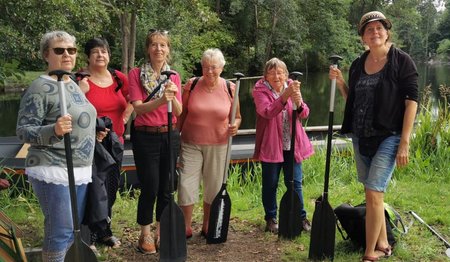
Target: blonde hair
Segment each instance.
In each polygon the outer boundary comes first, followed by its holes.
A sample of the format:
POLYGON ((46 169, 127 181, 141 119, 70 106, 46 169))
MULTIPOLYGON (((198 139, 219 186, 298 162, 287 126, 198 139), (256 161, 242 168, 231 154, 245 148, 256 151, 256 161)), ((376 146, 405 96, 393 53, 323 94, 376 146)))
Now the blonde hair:
POLYGON ((169 52, 166 58, 166 62, 168 65, 171 59, 171 54, 170 50, 171 48, 170 39, 167 31, 153 30, 151 30, 148 34, 146 40, 145 47, 145 51, 146 57, 151 63, 150 58, 150 56, 148 52, 148 49, 152 43, 153 43, 154 39, 159 38, 163 40, 167 45, 169 49, 169 52))

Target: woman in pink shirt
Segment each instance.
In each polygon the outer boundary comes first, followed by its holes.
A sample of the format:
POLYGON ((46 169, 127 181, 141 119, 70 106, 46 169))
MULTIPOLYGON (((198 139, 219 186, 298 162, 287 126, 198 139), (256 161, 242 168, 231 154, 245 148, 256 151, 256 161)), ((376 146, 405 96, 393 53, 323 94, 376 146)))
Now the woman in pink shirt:
MULTIPOLYGON (((288 171, 291 134, 291 130, 293 103, 297 105, 299 114, 298 115, 299 121, 296 122, 295 151, 295 160, 293 177, 295 190, 298 194, 300 199, 301 207, 300 213, 303 220, 303 230, 310 231, 311 226, 306 217, 306 212, 304 209, 302 189, 302 161, 313 154, 313 148, 302 126, 300 119, 304 119, 308 117, 309 113, 309 108, 303 100, 300 90, 300 82, 296 81, 288 80, 288 71, 285 63, 277 58, 273 58, 266 62, 263 78, 257 81, 254 88, 253 93, 257 116, 256 117, 256 134, 254 158, 260 160, 262 165, 262 199, 265 212, 266 230, 274 233, 278 233, 276 194, 280 172, 283 167, 284 174, 288 171)), ((292 177, 284 175, 284 182, 287 187, 292 177)))
POLYGON ((202 76, 195 85, 195 89, 191 89, 195 78, 190 79, 184 87, 183 98, 183 113, 180 120, 182 124, 181 141, 181 163, 178 194, 178 202, 184 214, 187 238, 192 237, 192 214, 194 205, 199 199, 199 188, 201 180, 203 180, 203 218, 202 235, 206 236, 208 229, 209 218, 211 203, 221 188, 225 166, 227 144, 229 136, 236 135, 241 122, 239 106, 236 115, 236 119, 234 125, 229 125, 232 103, 234 96, 235 85, 231 83, 229 91, 226 80, 220 77, 225 64, 224 56, 219 49, 207 49, 203 54, 201 61, 202 69, 202 76))
POLYGON ((170 201, 169 172, 169 163, 176 163, 180 145, 180 136, 178 130, 174 129, 171 134, 172 150, 172 162, 168 157, 168 112, 167 107, 168 101, 172 101, 173 116, 170 121, 175 125, 182 111, 181 100, 181 83, 179 74, 172 70, 175 74, 170 76, 169 81, 164 84, 149 101, 145 101, 149 94, 155 91, 158 85, 168 77, 160 73, 171 70, 169 65, 170 51, 170 39, 167 31, 150 30, 145 41, 147 60, 141 67, 133 68, 129 73, 130 99, 137 115, 134 121, 134 127, 131 133, 131 139, 137 174, 141 187, 141 192, 139 196, 137 211, 137 223, 142 227, 138 244, 138 249, 144 253, 155 253, 159 242, 159 223, 162 212, 170 201), (154 239, 150 226, 153 221, 153 214, 156 202, 156 233, 154 239))

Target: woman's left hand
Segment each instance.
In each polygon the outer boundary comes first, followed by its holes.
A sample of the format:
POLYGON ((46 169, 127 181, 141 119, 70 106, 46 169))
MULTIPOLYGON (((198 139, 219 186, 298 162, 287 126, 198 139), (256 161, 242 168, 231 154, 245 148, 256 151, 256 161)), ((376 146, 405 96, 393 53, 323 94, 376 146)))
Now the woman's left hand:
POLYGON ((88 77, 83 77, 79 82, 78 84, 83 93, 85 93, 89 92, 90 88, 88 81, 88 77))
POLYGON ((229 125, 228 129, 228 133, 230 136, 234 136, 236 135, 238 130, 238 126, 235 124, 233 125, 229 125))
POLYGON ((293 101, 297 106, 298 107, 300 106, 303 100, 302 101, 302 96, 300 92, 300 90, 296 90, 298 91, 293 92, 291 96, 291 98, 293 101))
POLYGON ((106 128, 105 131, 100 131, 96 132, 96 138, 98 142, 102 142, 103 140, 107 135, 110 130, 111 129, 106 128))
POLYGON ((400 142, 397 153, 396 158, 396 163, 398 167, 403 167, 407 165, 409 161, 409 144, 404 142, 400 142))
POLYGON ((176 97, 177 91, 178 93, 178 88, 172 81, 168 81, 166 85, 165 86, 164 92, 164 96, 163 96, 166 101, 166 102, 174 100, 176 97))

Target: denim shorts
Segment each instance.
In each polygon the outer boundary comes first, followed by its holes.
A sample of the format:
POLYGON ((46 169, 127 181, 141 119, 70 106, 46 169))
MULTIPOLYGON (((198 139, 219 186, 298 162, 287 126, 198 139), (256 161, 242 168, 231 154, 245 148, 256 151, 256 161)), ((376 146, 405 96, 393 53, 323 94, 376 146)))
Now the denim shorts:
POLYGON ((365 188, 380 192, 385 192, 393 173, 396 162, 396 156, 400 139, 400 135, 393 135, 386 138, 380 145, 376 153, 373 157, 367 157, 360 154, 359 149, 359 139, 354 136, 352 138, 354 154, 359 181, 364 184, 365 188))

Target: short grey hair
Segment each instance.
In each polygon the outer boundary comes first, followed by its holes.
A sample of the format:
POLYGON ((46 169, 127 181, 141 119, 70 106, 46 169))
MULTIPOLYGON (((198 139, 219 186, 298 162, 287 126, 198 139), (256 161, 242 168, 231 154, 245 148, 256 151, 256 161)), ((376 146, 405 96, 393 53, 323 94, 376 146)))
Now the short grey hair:
POLYGON ((207 61, 215 60, 219 62, 219 66, 224 67, 226 63, 224 56, 220 49, 216 48, 211 48, 206 50, 205 50, 203 54, 201 59, 201 63, 202 65, 207 61))
POLYGON ((272 58, 266 62, 264 70, 264 77, 266 77, 268 73, 268 71, 274 68, 278 68, 283 69, 287 77, 289 73, 286 65, 283 61, 275 57, 273 58, 272 58))
POLYGON ((76 45, 76 37, 64 31, 52 31, 44 34, 41 40, 40 45, 40 53, 42 58, 45 58, 45 53, 49 50, 51 41, 57 39, 60 41, 70 42, 74 44, 75 47, 76 45))

